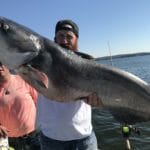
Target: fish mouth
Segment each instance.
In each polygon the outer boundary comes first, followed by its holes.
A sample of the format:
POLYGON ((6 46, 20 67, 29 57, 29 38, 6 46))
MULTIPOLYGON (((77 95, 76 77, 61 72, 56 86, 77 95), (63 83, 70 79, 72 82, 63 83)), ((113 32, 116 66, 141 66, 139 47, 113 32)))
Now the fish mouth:
POLYGON ((11 73, 16 74, 18 74, 19 72, 20 75, 25 77, 25 78, 29 76, 30 76, 33 81, 41 87, 45 89, 48 89, 49 84, 49 80, 47 75, 43 72, 37 69, 28 63, 24 63, 26 64, 22 64, 18 69, 12 70, 11 69, 11 73))
POLYGON ((11 56, 6 54, 3 58, 2 57, 0 61, 2 64, 3 65, 7 66, 8 69, 13 70, 17 69, 23 66, 28 63, 33 59, 40 53, 37 52, 27 52, 23 54, 19 53, 14 53, 16 54, 12 55, 11 56), (15 60, 16 61, 11 61, 11 60, 15 60))

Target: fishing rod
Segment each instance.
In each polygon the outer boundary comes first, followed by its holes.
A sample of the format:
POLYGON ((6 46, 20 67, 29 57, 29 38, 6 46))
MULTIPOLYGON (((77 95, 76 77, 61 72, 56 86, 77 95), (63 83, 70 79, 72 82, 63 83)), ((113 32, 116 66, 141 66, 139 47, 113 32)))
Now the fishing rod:
POLYGON ((124 124, 124 126, 123 124, 121 128, 123 137, 125 139, 126 149, 127 150, 131 150, 131 146, 129 138, 130 138, 131 132, 135 133, 139 135, 141 134, 139 130, 131 125, 124 124))
POLYGON ((110 46, 109 40, 107 43, 110 56, 111 67, 112 66, 113 66, 112 56, 110 46))
POLYGON ((131 150, 131 146, 130 142, 129 137, 131 133, 131 129, 130 126, 126 125, 125 125, 123 126, 122 127, 122 133, 123 137, 125 140, 126 148, 127 150, 131 150))

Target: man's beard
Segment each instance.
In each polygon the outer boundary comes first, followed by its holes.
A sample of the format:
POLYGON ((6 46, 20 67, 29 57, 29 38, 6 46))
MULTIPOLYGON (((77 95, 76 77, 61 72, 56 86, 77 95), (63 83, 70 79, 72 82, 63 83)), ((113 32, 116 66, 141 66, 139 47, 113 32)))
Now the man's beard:
POLYGON ((70 46, 69 45, 61 44, 60 45, 60 46, 66 49, 70 49, 70 46))
POLYGON ((77 46, 66 45, 64 44, 60 44, 60 46, 66 49, 73 51, 78 51, 77 46))

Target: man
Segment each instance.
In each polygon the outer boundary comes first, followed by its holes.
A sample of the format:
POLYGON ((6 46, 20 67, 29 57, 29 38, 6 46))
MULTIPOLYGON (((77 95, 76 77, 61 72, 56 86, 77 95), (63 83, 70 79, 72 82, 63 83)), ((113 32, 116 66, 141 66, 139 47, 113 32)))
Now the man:
MULTIPOLYGON (((38 115, 37 122, 41 125, 41 129, 43 133, 41 137, 42 150, 97 150, 97 141, 94 133, 92 128, 91 119, 91 107, 88 103, 96 105, 99 105, 100 103, 97 99, 96 95, 94 94, 88 97, 84 100, 79 100, 74 102, 60 103, 62 102, 51 101, 44 97, 43 96, 39 97, 38 102, 38 115)), ((78 43, 79 31, 78 27, 73 21, 69 20, 60 20, 56 25, 55 33, 55 37, 54 39, 56 43, 57 43, 64 48, 75 52, 78 51, 78 43)), ((89 58, 93 58, 91 56, 84 54, 80 53, 81 57, 89 58)))
POLYGON ((28 84, 19 76, 10 74, 9 70, 4 66, 0 63, 0 137, 6 138, 4 137, 8 136, 9 143, 10 147, 12 147, 16 150, 40 150, 39 135, 39 131, 35 130, 36 110, 37 91, 34 89, 28 84))

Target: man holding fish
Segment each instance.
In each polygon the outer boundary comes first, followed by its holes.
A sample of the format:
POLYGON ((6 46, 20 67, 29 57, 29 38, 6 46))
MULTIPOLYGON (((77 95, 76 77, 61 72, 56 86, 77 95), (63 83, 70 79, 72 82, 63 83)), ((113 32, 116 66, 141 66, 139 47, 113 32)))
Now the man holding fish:
MULTIPOLYGON (((63 103, 54 101, 51 101, 45 97, 41 96, 38 101, 39 102, 38 115, 38 121, 41 126, 41 129, 43 133, 41 138, 42 148, 44 150, 97 150, 97 142, 96 138, 91 122, 91 107, 89 104, 97 106, 98 105, 100 105, 100 101, 97 98, 96 94, 93 94, 83 99, 80 99, 76 101, 63 103)), ((78 46, 79 30, 77 25, 71 20, 61 20, 56 24, 55 35, 55 39, 54 37, 55 42, 64 48, 65 48, 74 52, 78 52, 78 46)), ((92 59, 92 57, 88 55, 80 53, 81 57, 88 59, 92 59)))
MULTIPOLYGON (((74 103, 78 103, 76 109, 71 113, 70 111, 71 107, 64 107, 62 113, 66 112, 65 116, 57 115, 57 110, 61 112, 61 107, 53 107, 57 109, 48 113, 53 109, 48 108, 47 114, 44 114, 43 120, 48 122, 43 123, 42 128, 46 128, 46 124, 52 125, 47 129, 55 129, 55 130, 45 131, 46 137, 52 137, 58 139, 55 137, 61 137, 61 135, 65 135, 60 141, 72 141, 70 137, 72 136, 78 139, 81 139, 79 132, 70 132, 73 133, 78 133, 72 135, 68 132, 69 127, 64 130, 59 130, 58 122, 63 126, 67 126, 66 121, 72 126, 72 122, 76 131, 84 131, 82 135, 86 137, 91 135, 92 128, 89 122, 90 114, 86 114, 82 113, 78 116, 76 112, 78 108, 83 108, 78 106, 82 106, 83 101, 77 101, 77 99, 84 98, 94 93, 101 99, 104 109, 109 110, 113 116, 118 122, 128 124, 133 124, 141 122, 145 122, 150 120, 150 89, 149 84, 133 74, 115 67, 100 64, 95 61, 82 58, 77 55, 77 52, 73 52, 62 47, 49 39, 38 34, 32 30, 22 25, 4 17, 0 17, 0 62, 18 74, 29 83, 50 101, 51 100, 59 102, 74 103), (68 122, 68 118, 72 115, 71 122, 68 122), (55 124, 46 120, 55 120, 55 124), (54 131, 58 128, 58 132, 54 131), (66 136, 67 131, 69 135, 66 136), (84 118, 85 115, 88 118, 84 118)), ((68 27, 71 33, 74 32, 74 26, 70 27, 68 23, 63 30, 69 32, 68 27)), ((67 35, 60 35, 60 38, 65 39, 65 41, 72 41, 71 37, 67 35)), ((59 30, 56 30, 56 36, 55 41, 58 42, 59 30)), ((78 32, 75 32, 75 36, 78 40, 78 32)), ((71 45, 66 43, 66 46, 71 45)))

